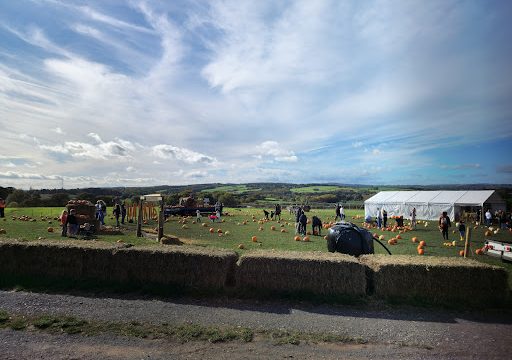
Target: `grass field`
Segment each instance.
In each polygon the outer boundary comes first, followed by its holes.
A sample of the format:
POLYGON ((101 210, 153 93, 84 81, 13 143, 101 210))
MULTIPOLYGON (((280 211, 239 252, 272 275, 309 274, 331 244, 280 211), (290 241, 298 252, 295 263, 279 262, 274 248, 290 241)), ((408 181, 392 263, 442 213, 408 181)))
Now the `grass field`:
POLYGON ((201 192, 205 193, 222 192, 228 192, 238 194, 240 194, 248 192, 260 191, 262 189, 256 188, 250 188, 246 185, 240 184, 242 185, 227 185, 215 187, 216 188, 202 190, 201 192))
POLYGON ((319 185, 317 186, 313 186, 299 187, 290 189, 291 192, 301 194, 305 194, 322 193, 339 191, 344 190, 354 190, 352 189, 347 187, 343 187, 334 185, 319 185))
MULTIPOLYGON (((211 223, 205 215, 200 223, 195 223, 195 218, 184 219, 176 217, 170 217, 164 226, 164 234, 178 236, 188 246, 211 247, 235 250, 240 253, 253 250, 314 251, 327 252, 326 242, 322 236, 310 236, 310 242, 295 241, 295 224, 294 216, 283 210, 281 222, 274 221, 262 222, 263 214, 261 209, 250 208, 246 209, 226 209, 227 215, 222 218, 223 222, 211 223), (256 243, 251 240, 252 236, 258 237, 256 243), (239 244, 243 244, 244 249, 239 249, 239 244), (222 229, 222 236, 217 232, 222 229), (213 233, 209 232, 212 227, 213 233)), ((26 241, 33 241, 41 238, 65 241, 68 239, 60 236, 59 222, 53 219, 60 214, 62 208, 25 208, 13 209, 7 208, 5 221, 0 221, 0 228, 5 229, 6 234, 0 234, 0 238, 14 238, 26 241), (35 222, 29 221, 12 220, 13 216, 18 217, 24 215, 37 219, 35 222), (46 230, 51 225, 56 231, 51 234, 46 230)), ((411 242, 412 237, 426 241, 425 256, 459 256, 459 251, 464 248, 464 242, 460 241, 458 232, 454 233, 450 229, 450 240, 456 240, 456 246, 451 247, 443 246, 444 242, 435 222, 429 222, 426 228, 422 222, 415 230, 403 234, 397 245, 386 245, 393 254, 417 255, 417 244, 411 242)), ((119 240, 136 245, 148 245, 161 246, 155 240, 135 237, 136 224, 126 224, 121 227, 122 235, 98 235, 96 240, 114 243, 119 240)), ((483 246, 485 239, 483 226, 478 226, 472 233, 472 258, 482 262, 505 267, 512 274, 512 265, 484 255, 476 256, 473 251, 483 246)), ((334 221, 334 210, 313 210, 307 214, 308 218, 317 215, 324 222, 334 221)), ((362 210, 346 210, 347 219, 360 226, 362 221, 352 217, 364 215, 362 210)), ((502 231, 492 237, 499 241, 512 241, 512 232, 502 231)), ((373 229, 372 232, 385 237, 386 241, 398 233, 373 229)), ((115 221, 111 217, 112 209, 108 208, 107 225, 115 225, 115 221)), ((385 250, 375 242, 375 253, 386 254, 385 250)), ((144 227, 150 229, 157 227, 156 222, 151 221, 144 227)), ((322 229, 322 235, 326 234, 328 230, 322 229)), ((509 284, 512 284, 512 276, 509 276, 509 284)), ((307 231, 311 231, 310 224, 307 231)), ((391 219, 390 224, 395 222, 391 219)))

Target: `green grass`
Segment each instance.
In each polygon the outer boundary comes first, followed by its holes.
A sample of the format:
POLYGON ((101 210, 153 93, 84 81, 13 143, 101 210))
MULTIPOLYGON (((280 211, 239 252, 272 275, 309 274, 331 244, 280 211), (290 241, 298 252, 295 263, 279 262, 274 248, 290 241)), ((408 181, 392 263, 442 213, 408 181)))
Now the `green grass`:
POLYGON ((201 192, 204 193, 222 192, 226 192, 238 194, 241 194, 249 192, 261 191, 261 188, 251 188, 246 186, 248 185, 225 185, 221 186, 218 186, 214 188, 202 190, 201 192))
POLYGON ((344 190, 354 190, 349 188, 333 185, 318 185, 316 186, 311 186, 292 188, 290 190, 291 192, 299 194, 304 194, 323 193, 334 192, 344 190))
POLYGON ((166 323, 158 324, 140 323, 136 321, 116 322, 96 320, 86 320, 70 316, 51 315, 45 314, 37 316, 27 316, 19 314, 10 314, 0 308, 0 329, 5 328, 21 331, 31 329, 52 334, 66 333, 71 334, 79 334, 87 336, 93 336, 105 333, 128 337, 159 339, 167 339, 184 343, 195 341, 207 341, 212 343, 225 342, 252 342, 256 338, 270 341, 275 345, 281 345, 288 344, 297 345, 303 342, 322 343, 352 343, 356 344, 367 343, 363 339, 347 336, 325 333, 319 333, 268 329, 270 330, 254 330, 246 327, 222 326, 206 326, 192 323, 172 324, 166 323))
MULTIPOLYGON (((194 223, 195 217, 188 218, 184 229, 183 218, 172 217, 164 224, 164 234, 178 236, 188 246, 194 246, 229 249, 242 253, 255 250, 312 251, 327 252, 326 243, 322 236, 310 236, 311 242, 294 241, 295 231, 295 217, 283 209, 282 222, 272 221, 258 223, 263 217, 263 210, 254 208, 240 209, 225 209, 229 215, 222 218, 224 222, 211 223, 205 215, 200 223, 194 223), (250 241, 252 236, 257 236, 257 242, 250 241), (218 235, 217 229, 222 229, 222 236, 218 235), (245 247, 242 251, 237 247, 241 244, 245 247), (281 233, 280 229, 285 229, 286 233, 281 233), (213 234, 208 230, 214 228, 213 234), (271 230, 271 226, 275 227, 275 231, 271 230), (204 228, 201 223, 206 223, 204 228)), ((14 238, 26 241, 33 241, 41 237, 65 242, 69 239, 61 237, 58 221, 52 220, 52 225, 46 220, 40 220, 41 216, 55 216, 60 213, 61 208, 25 208, 13 209, 7 208, 5 221, 0 221, 0 228, 6 229, 6 234, 0 236, 0 238, 14 238), (27 222, 11 219, 12 215, 19 216, 23 215, 36 216, 37 222, 27 222), (48 225, 56 228, 54 233, 47 232, 48 225)), ((456 247, 443 247, 443 240, 435 222, 430 221, 427 227, 420 223, 416 230, 402 234, 403 239, 398 241, 398 245, 388 245, 387 240, 398 234, 371 228, 372 233, 385 236, 387 246, 393 254, 417 255, 417 245, 411 242, 412 236, 426 241, 425 256, 439 256, 458 257, 465 244, 459 240, 458 232, 452 233, 454 226, 449 231, 450 240, 456 240, 456 247)), ((136 246, 143 245, 161 246, 154 240, 145 238, 136 238, 136 224, 125 224, 122 229, 123 235, 97 235, 97 241, 115 243, 119 240, 136 246)), ((476 230, 472 230, 472 258, 481 262, 504 267, 508 272, 512 274, 512 265, 491 257, 474 255, 474 250, 484 245, 484 226, 479 226, 476 230)), ((325 222, 334 221, 334 209, 325 209, 306 212, 309 219, 315 214, 325 222)), ((353 219, 355 215, 362 216, 363 210, 346 210, 347 219, 360 226, 363 219, 353 219)), ((500 241, 512 241, 512 232, 502 231, 491 238, 500 241)), ((375 242, 375 253, 386 254, 385 250, 375 242)), ((110 218, 111 209, 108 210, 107 225, 114 225, 115 221, 110 218)), ((157 226, 156 222, 152 221, 144 227, 153 228, 157 226)), ((509 284, 512 289, 512 276, 509 276, 509 284)), ((326 234, 328 230, 322 229, 322 235, 326 234)), ((390 220, 389 224, 395 224, 394 220, 390 220)), ((307 229, 311 231, 310 224, 307 229)))

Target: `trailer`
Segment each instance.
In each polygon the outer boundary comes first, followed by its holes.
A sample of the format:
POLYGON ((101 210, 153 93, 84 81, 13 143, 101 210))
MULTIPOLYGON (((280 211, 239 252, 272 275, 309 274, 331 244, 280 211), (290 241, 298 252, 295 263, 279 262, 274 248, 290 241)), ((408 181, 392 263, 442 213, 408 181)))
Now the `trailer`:
POLYGON ((512 244, 510 243, 493 240, 486 240, 484 247, 484 254, 494 257, 499 258, 503 261, 507 261, 512 262, 512 244))
POLYGON ((201 215, 205 215, 215 213, 215 207, 196 207, 176 206, 166 206, 164 209, 164 217, 166 218, 170 216, 195 216, 198 209, 200 211, 201 215))

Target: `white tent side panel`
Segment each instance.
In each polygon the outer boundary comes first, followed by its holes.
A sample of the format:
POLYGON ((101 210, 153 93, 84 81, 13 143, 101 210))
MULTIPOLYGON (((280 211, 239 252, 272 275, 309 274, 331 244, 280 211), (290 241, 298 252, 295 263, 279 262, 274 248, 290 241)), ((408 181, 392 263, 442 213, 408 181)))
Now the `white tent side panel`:
POLYGON ((456 212, 460 212, 462 206, 482 206, 482 204, 488 205, 493 210, 505 209, 506 205, 504 201, 492 190, 484 190, 482 191, 384 191, 377 194, 365 201, 365 217, 369 216, 375 218, 379 209, 383 208, 388 212, 388 216, 404 216, 405 219, 410 219, 413 208, 416 208, 416 213, 417 219, 430 220, 438 220, 440 216, 443 212, 447 212, 449 217, 454 221, 456 212))

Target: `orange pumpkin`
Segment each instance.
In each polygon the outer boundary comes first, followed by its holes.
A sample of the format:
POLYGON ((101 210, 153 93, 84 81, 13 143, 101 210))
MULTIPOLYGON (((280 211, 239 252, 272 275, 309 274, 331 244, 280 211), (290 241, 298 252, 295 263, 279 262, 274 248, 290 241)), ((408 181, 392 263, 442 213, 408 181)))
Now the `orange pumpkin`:
POLYGON ((214 233, 215 229, 214 231, 214 228, 210 228, 209 231, 210 233, 214 233))
POLYGON ((271 230, 274 231, 276 230, 276 227, 275 226, 271 226, 271 230))
POLYGON ((423 247, 427 245, 425 241, 423 239, 422 242, 421 240, 419 244, 423 247))
POLYGON ((54 232, 54 228, 52 227, 48 227, 47 230, 49 232, 54 232))
POLYGON ((305 236, 303 239, 303 241, 308 242, 310 241, 310 237, 309 236, 305 236))
POLYGON ((257 237, 256 236, 252 236, 251 238, 252 242, 257 242, 257 237))
POLYGON ((301 241, 301 237, 299 236, 295 236, 294 239, 296 241, 301 241))
POLYGON ((464 256, 464 250, 460 250, 459 253, 460 256, 464 256))
POLYGON ((424 255, 424 249, 422 248, 418 248, 418 250, 417 251, 419 255, 424 255))
POLYGON ((222 233, 223 232, 222 229, 219 228, 217 231, 217 233, 222 233))
POLYGON ((243 244, 239 244, 238 247, 240 249, 244 249, 245 248, 243 244))

